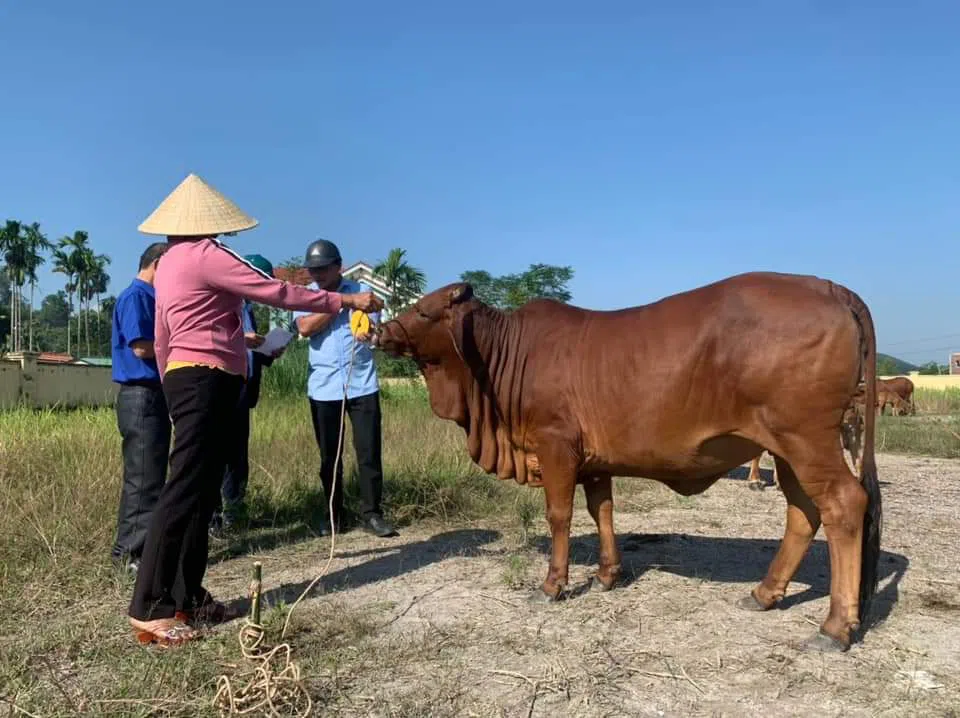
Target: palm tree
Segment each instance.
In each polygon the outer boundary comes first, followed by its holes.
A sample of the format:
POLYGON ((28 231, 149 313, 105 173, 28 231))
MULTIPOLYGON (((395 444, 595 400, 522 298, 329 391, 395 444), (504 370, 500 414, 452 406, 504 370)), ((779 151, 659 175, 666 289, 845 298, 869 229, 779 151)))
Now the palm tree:
POLYGON ((406 250, 395 248, 390 250, 386 259, 377 264, 374 269, 374 273, 383 279, 392 294, 386 303, 390 315, 394 316, 423 293, 426 283, 425 274, 419 269, 410 265, 405 259, 406 250))
MULTIPOLYGON (((83 253, 87 248, 88 236, 87 232, 78 230, 74 232, 73 236, 65 236, 60 239, 54 252, 54 272, 64 274, 66 279, 65 285, 71 316, 74 309, 74 296, 80 288, 80 276, 83 271, 83 253)), ((67 330, 67 353, 71 353, 71 329, 68 315, 67 330)), ((80 326, 80 314, 77 313, 77 341, 79 344, 80 326)))
POLYGON ((91 311, 90 304, 91 300, 97 298, 97 346, 100 347, 99 297, 106 291, 110 278, 105 269, 110 262, 110 258, 104 254, 95 255, 91 249, 85 248, 79 251, 78 265, 79 269, 78 286, 78 293, 81 305, 80 309, 83 314, 84 328, 87 356, 90 356, 89 317, 91 311))
POLYGON ((74 290, 77 296, 76 335, 76 343, 79 351, 84 304, 83 293, 89 270, 88 266, 89 240, 87 232, 83 231, 75 231, 72 237, 64 237, 61 241, 65 246, 70 248, 70 254, 74 272, 74 290))
POLYGON ((34 346, 34 300, 35 290, 38 282, 37 270, 46 260, 42 253, 54 247, 40 230, 39 223, 35 222, 25 228, 24 233, 26 248, 25 256, 26 262, 25 273, 30 285, 29 320, 29 330, 28 349, 33 352, 34 346))
POLYGON ((11 286, 10 303, 10 321, 11 333, 10 350, 15 351, 22 351, 21 320, 22 288, 26 280, 27 265, 26 254, 26 238, 21 222, 13 220, 7 220, 5 226, 0 232, 0 246, 11 286))

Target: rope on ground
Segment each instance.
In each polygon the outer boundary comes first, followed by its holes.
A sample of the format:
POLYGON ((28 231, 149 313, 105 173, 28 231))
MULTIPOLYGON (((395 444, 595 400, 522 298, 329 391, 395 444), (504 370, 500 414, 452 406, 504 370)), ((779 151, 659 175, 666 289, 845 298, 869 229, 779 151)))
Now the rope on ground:
POLYGON ((275 718, 291 715, 290 709, 297 711, 292 715, 305 717, 310 715, 312 700, 302 681, 299 666, 291 660, 291 647, 286 643, 282 643, 268 650, 264 648, 264 630, 262 625, 248 618, 240 629, 239 640, 242 656, 255 665, 248 670, 234 676, 238 686, 235 686, 228 675, 221 675, 217 682, 218 689, 213 703, 222 715, 243 715, 247 714, 266 715, 275 718), (282 666, 277 670, 275 660, 282 666), (246 679, 240 685, 240 678, 246 679))
MULTIPOLYGON (((297 710, 296 716, 309 716, 312 700, 301 679, 299 666, 291 660, 291 646, 286 643, 281 643, 269 650, 264 650, 264 629, 260 621, 261 564, 257 561, 254 565, 254 581, 252 587, 251 618, 246 618, 239 632, 240 649, 243 657, 254 664, 252 668, 233 677, 247 676, 245 684, 237 690, 227 674, 219 675, 217 682, 218 689, 213 704, 224 715, 243 715, 258 711, 258 715, 267 715, 274 718, 289 714, 280 713, 278 707, 294 707, 305 703, 304 707, 297 710), (278 672, 271 663, 283 654, 282 667, 278 672)), ((293 611, 310 591, 327 573, 334 557, 337 527, 333 514, 333 504, 336 491, 336 478, 342 452, 349 384, 352 373, 357 342, 352 345, 341 408, 339 436, 335 458, 328 510, 331 538, 328 560, 319 575, 307 586, 288 611, 280 638, 285 636, 293 611)))

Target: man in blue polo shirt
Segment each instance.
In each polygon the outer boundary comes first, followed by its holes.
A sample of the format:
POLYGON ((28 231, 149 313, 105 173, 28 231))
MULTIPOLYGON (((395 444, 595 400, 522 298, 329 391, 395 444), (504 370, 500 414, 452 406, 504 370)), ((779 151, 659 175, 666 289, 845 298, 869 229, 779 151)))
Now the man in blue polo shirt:
POLYGON ((154 354, 155 293, 153 283, 157 265, 168 246, 164 241, 150 245, 141 256, 138 273, 132 282, 117 298, 113 315, 112 334, 112 378, 120 385, 116 402, 117 424, 122 438, 123 480, 119 504, 116 539, 112 551, 112 560, 133 572, 137 570, 145 540, 150 516, 166 480, 171 431, 171 426, 154 354))
MULTIPOLYGON (((326 496, 325 506, 329 506, 331 491, 335 487, 333 513, 338 532, 343 518, 343 470, 341 457, 334 485, 333 468, 336 461, 344 389, 348 376, 346 415, 351 421, 361 495, 361 520, 366 530, 380 537, 395 536, 398 532, 382 517, 381 508, 383 477, 381 454, 381 413, 378 381, 371 347, 354 337, 349 326, 350 311, 345 309, 336 314, 294 313, 297 330, 302 337, 309 337, 308 394, 315 435, 321 454, 321 480, 326 496)), ((314 281, 310 288, 349 293, 372 291, 365 285, 341 276, 342 261, 338 248, 331 242, 320 239, 310 244, 306 250, 305 265, 314 281)), ((321 536, 329 532, 329 524, 321 527, 321 536)))

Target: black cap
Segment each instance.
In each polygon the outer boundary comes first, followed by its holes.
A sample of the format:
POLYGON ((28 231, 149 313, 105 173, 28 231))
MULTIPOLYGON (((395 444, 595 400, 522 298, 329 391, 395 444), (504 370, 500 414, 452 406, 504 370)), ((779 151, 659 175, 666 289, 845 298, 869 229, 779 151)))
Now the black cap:
POLYGON ((305 256, 304 267, 309 268, 322 268, 334 264, 342 262, 339 250, 335 244, 327 240, 319 239, 310 244, 307 249, 305 256))

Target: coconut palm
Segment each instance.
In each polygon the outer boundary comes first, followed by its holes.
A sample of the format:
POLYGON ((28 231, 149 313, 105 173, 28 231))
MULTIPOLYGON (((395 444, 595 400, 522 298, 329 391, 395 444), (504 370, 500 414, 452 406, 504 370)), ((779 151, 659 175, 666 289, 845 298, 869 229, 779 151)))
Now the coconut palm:
POLYGON ((425 274, 419 269, 410 265, 405 258, 406 250, 399 248, 393 248, 388 254, 387 258, 378 263, 374 268, 374 273, 382 279, 391 292, 391 297, 385 302, 391 316, 395 316, 410 303, 423 294, 426 283, 425 274))

